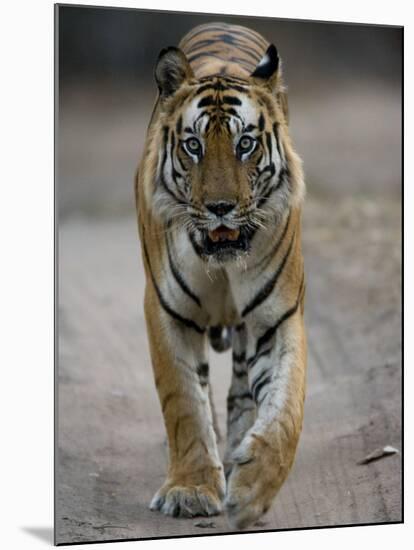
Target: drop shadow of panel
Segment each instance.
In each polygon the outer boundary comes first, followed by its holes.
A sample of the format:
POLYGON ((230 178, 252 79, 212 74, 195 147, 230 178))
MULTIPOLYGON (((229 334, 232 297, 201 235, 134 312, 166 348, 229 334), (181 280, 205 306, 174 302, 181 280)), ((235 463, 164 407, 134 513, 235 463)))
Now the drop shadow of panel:
POLYGON ((23 531, 34 537, 39 539, 53 546, 54 544, 54 531, 52 527, 22 527, 22 531, 23 531))

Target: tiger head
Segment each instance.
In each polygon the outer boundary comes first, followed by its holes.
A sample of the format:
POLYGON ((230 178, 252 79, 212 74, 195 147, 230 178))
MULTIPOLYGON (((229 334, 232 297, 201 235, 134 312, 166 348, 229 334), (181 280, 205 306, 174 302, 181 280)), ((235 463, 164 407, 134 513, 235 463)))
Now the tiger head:
POLYGON ((184 53, 175 47, 161 51, 156 67, 155 75, 159 90, 159 119, 158 158, 156 180, 156 208, 171 224, 175 221, 182 223, 188 232, 195 249, 202 258, 223 262, 249 253, 254 236, 273 230, 283 214, 290 206, 300 202, 304 189, 300 160, 293 150, 288 134, 286 96, 282 85, 279 58, 275 46, 271 45, 253 73, 245 78, 218 74, 197 80, 184 53))

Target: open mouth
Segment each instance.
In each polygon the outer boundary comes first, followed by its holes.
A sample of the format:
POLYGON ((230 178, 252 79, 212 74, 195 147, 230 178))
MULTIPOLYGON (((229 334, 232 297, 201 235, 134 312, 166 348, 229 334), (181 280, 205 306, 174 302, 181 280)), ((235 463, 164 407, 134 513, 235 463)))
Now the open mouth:
POLYGON ((230 229, 223 225, 222 225, 212 231, 208 231, 208 237, 213 243, 222 242, 227 242, 225 241, 233 242, 237 241, 240 235, 240 229, 230 229))
POLYGON ((203 252, 207 255, 214 255, 220 258, 235 256, 239 252, 247 251, 249 247, 248 231, 243 227, 235 229, 231 229, 223 225, 221 225, 212 231, 203 231, 203 252))

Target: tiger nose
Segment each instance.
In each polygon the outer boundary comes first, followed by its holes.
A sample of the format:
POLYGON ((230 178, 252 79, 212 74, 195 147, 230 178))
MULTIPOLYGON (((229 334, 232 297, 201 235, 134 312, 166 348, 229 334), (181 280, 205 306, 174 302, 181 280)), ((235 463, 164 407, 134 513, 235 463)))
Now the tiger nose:
POLYGON ((218 216, 223 216, 230 212, 232 210, 233 210, 237 203, 224 201, 220 201, 218 202, 214 202, 208 203, 205 205, 208 210, 218 216))

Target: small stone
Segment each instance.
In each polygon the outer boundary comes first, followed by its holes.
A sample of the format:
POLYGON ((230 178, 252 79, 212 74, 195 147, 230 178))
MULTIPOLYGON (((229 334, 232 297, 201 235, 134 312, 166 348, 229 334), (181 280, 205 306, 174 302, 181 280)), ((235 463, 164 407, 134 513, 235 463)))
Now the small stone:
POLYGON ((216 526, 214 522, 212 521, 201 520, 201 521, 195 523, 194 526, 202 528, 215 528, 216 526))

